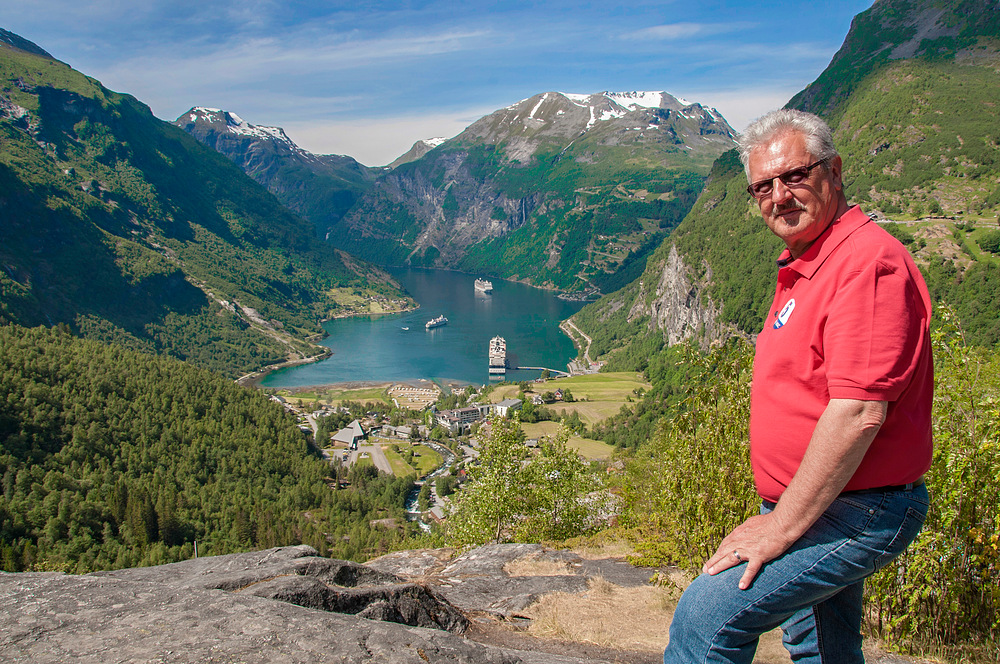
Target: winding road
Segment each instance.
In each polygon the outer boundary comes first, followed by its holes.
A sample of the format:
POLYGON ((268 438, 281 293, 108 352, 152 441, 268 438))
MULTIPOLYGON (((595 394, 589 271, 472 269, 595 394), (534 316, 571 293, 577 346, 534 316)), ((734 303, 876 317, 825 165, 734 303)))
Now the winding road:
POLYGON ((572 321, 572 319, 567 319, 560 324, 560 327, 566 331, 575 343, 576 339, 573 333, 565 328, 570 328, 587 342, 584 351, 584 358, 588 367, 593 364, 589 354, 590 348, 593 340, 586 334, 581 331, 572 321))

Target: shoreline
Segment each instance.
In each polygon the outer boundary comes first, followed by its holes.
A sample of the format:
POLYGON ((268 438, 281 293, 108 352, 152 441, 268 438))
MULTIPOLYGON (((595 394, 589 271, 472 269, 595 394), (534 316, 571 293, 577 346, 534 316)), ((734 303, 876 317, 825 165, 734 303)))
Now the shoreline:
POLYGON ((404 314, 420 309, 421 305, 417 302, 415 306, 402 309, 398 311, 376 312, 361 312, 347 313, 322 319, 319 322, 322 330, 321 334, 313 335, 302 340, 321 352, 312 356, 272 364, 248 373, 234 381, 238 384, 245 387, 252 387, 256 389, 270 389, 261 387, 260 382, 273 372, 283 369, 319 362, 333 355, 333 350, 320 345, 316 342, 328 337, 329 333, 321 327, 324 323, 336 320, 366 316, 378 316, 404 314))
POLYGON ((301 385, 273 388, 263 388, 278 391, 286 391, 293 395, 303 392, 317 392, 331 390, 351 391, 378 388, 387 389, 397 385, 401 385, 416 388, 426 388, 433 386, 445 393, 441 386, 446 386, 449 390, 462 389, 469 385, 475 385, 466 381, 450 380, 437 381, 425 378, 415 379, 370 380, 346 381, 307 385, 301 385))
MULTIPOLYGON (((426 378, 351 380, 288 386, 261 386, 262 382, 273 373, 286 369, 320 362, 336 354, 331 349, 318 343, 331 335, 324 327, 322 333, 301 340, 310 344, 318 352, 313 355, 273 363, 250 372, 236 379, 236 384, 261 390, 285 390, 293 394, 297 392, 335 389, 348 390, 390 386, 396 384, 419 386, 433 383, 444 392, 482 384, 476 381, 426 378)), ((563 300, 586 303, 587 293, 565 291, 548 285, 540 286, 518 278, 489 277, 550 293, 563 300)), ((408 296, 416 305, 392 311, 339 313, 319 321, 320 325, 336 320, 365 317, 370 318, 411 313, 424 307, 421 303, 408 296)), ((565 369, 551 370, 557 372, 564 371, 570 375, 574 374, 574 366, 584 349, 581 340, 565 328, 571 317, 557 323, 558 330, 569 339, 577 353, 566 362, 565 369)), ((477 278, 480 274, 445 268, 408 268, 404 266, 395 266, 388 269, 405 269, 452 273, 477 278)))

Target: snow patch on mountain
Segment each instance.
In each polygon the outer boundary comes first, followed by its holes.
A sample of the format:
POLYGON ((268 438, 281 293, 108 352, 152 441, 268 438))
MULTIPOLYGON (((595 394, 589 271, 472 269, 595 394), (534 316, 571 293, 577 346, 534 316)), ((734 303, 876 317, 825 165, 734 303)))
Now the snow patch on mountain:
POLYGON ((605 92, 604 96, 618 104, 631 110, 635 110, 638 108, 660 108, 664 97, 667 93, 660 91, 633 91, 631 92, 605 92))
POLYGON ((535 115, 539 108, 548 98, 549 93, 545 93, 532 110, 527 119, 534 119, 535 115))
POLYGON ((603 110, 599 119, 601 121, 607 121, 613 119, 617 119, 625 116, 627 112, 613 109, 606 109, 603 110))
POLYGON ((570 93, 566 93, 560 92, 559 94, 575 104, 579 106, 587 106, 586 102, 590 99, 591 95, 580 94, 570 93))
POLYGON ((305 152, 294 143, 285 133, 282 128, 270 126, 259 126, 248 123, 236 113, 215 108, 203 107, 196 107, 189 113, 189 120, 195 122, 200 118, 212 124, 224 124, 229 133, 283 143, 293 150, 300 152, 305 152))

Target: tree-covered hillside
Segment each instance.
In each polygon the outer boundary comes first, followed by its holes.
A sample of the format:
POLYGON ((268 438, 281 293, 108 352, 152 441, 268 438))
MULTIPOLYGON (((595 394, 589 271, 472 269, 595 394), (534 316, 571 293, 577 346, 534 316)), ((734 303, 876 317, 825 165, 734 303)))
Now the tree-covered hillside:
POLYGON ((116 93, 50 57, 0 42, 0 321, 30 325, 66 323, 78 333, 144 350, 162 352, 233 374, 310 351, 304 339, 319 332, 318 320, 342 311, 337 298, 345 289, 385 300, 402 298, 382 274, 314 239, 310 224, 292 214, 224 157, 205 147, 179 129, 154 118, 148 108, 130 96, 116 93))
POLYGON ((360 468, 351 474, 352 488, 337 490, 326 486, 331 468, 309 449, 294 417, 262 393, 237 386, 225 378, 178 361, 137 353, 77 338, 58 329, 0 326, 0 567, 5 570, 56 569, 78 572, 164 563, 192 557, 195 539, 201 556, 304 542, 341 558, 363 559, 384 552, 406 532, 371 529, 370 520, 394 515, 404 524, 403 503, 411 481, 377 476, 360 468))

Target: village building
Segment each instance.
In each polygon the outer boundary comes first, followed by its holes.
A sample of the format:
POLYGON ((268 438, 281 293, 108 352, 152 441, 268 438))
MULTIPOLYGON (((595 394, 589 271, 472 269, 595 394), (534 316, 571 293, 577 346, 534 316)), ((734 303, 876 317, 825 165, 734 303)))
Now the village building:
POLYGON ((519 410, 522 405, 522 401, 519 399, 515 399, 506 399, 498 403, 492 405, 491 411, 502 417, 508 417, 511 410, 519 410))
POLYGON ((358 420, 354 420, 346 427, 337 432, 333 437, 333 442, 345 444, 351 449, 357 449, 359 442, 366 438, 366 434, 361 424, 358 420))
POLYGON ((520 409, 522 405, 521 399, 507 399, 498 403, 469 406, 462 408, 440 411, 436 413, 436 423, 447 429, 453 435, 460 435, 468 432, 472 423, 482 420, 493 414, 503 417, 508 417, 511 411, 520 409))

